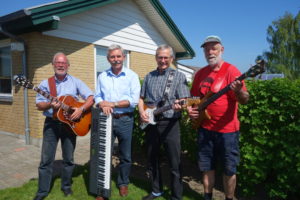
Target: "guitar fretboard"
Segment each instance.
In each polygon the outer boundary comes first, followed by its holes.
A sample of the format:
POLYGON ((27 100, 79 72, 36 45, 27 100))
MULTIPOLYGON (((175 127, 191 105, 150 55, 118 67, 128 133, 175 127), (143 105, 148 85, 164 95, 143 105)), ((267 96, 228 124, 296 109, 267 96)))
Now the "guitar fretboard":
MULTIPOLYGON (((55 97, 52 96, 48 93, 35 86, 33 89, 35 91, 40 94, 46 98, 51 101, 53 101, 55 97)), ((70 106, 67 105, 61 102, 56 99, 56 101, 61 103, 61 108, 66 111, 68 111, 66 112, 70 111, 70 106)))
MULTIPOLYGON (((213 95, 209 98, 202 104, 200 105, 198 109, 199 111, 203 111, 206 107, 216 100, 231 89, 230 88, 231 83, 229 84, 221 90, 213 95)), ((245 79, 246 77, 246 73, 243 74, 235 80, 239 80, 241 81, 245 79)))
POLYGON ((153 112, 154 115, 157 115, 166 111, 172 109, 172 105, 167 105, 169 106, 163 106, 165 107, 158 108, 154 111, 153 112))
MULTIPOLYGON (((172 105, 165 106, 158 108, 155 110, 153 112, 154 115, 157 115, 166 111, 171 110, 173 105, 171 104, 172 105)), ((180 105, 184 105, 185 101, 183 100, 179 102, 180 105)))

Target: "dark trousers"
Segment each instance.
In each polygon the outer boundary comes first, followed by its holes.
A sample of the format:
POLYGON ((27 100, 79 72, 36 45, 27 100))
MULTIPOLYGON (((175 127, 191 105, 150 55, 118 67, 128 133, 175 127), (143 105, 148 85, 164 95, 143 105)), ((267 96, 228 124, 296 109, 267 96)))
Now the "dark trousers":
POLYGON ((176 119, 170 119, 168 120, 162 120, 158 121, 156 125, 150 125, 146 129, 147 156, 149 161, 149 170, 151 178, 152 184, 152 191, 155 193, 159 193, 163 191, 162 176, 160 169, 160 149, 162 144, 164 148, 170 165, 171 181, 171 200, 182 200, 182 179, 180 159, 181 152, 180 137, 180 132, 179 121, 176 119))
POLYGON ((63 166, 61 178, 61 189, 64 190, 71 188, 72 174, 75 166, 74 161, 74 152, 76 144, 76 135, 72 133, 72 131, 66 127, 66 125, 56 120, 47 117, 45 121, 43 133, 43 140, 41 156, 41 160, 38 171, 39 171, 38 189, 37 196, 47 196, 50 190, 51 182, 52 180, 53 164, 55 157, 57 146, 59 139, 61 140, 61 144, 63 161, 63 166))
POLYGON ((117 180, 117 185, 118 187, 128 185, 130 181, 129 179, 131 167, 132 160, 131 159, 131 146, 132 138, 133 124, 134 120, 133 116, 126 116, 128 115, 117 118, 113 118, 113 137, 112 141, 114 141, 117 136, 118 142, 118 146, 120 163, 118 167, 119 167, 119 172, 117 180))

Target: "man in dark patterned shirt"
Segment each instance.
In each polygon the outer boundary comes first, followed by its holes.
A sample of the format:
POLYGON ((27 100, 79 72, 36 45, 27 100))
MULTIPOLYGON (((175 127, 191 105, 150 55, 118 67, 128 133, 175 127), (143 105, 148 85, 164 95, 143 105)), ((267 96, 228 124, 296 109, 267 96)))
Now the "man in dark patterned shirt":
POLYGON ((144 80, 141 91, 139 105, 138 104, 141 121, 145 123, 151 122, 151 113, 145 111, 144 106, 151 107, 155 106, 159 107, 164 106, 169 106, 172 108, 155 117, 156 119, 156 124, 149 124, 145 130, 146 134, 147 154, 149 165, 149 170, 152 183, 152 192, 143 198, 143 200, 151 200, 157 198, 163 194, 162 176, 160 169, 159 159, 160 145, 164 146, 171 170, 171 200, 182 200, 182 184, 180 164, 181 147, 180 142, 180 132, 179 121, 181 105, 178 103, 191 95, 187 86, 187 82, 184 74, 173 69, 170 66, 174 58, 173 48, 167 45, 162 45, 157 48, 156 53, 157 69, 147 74, 144 80), (167 83, 171 83, 170 87, 166 87, 167 83))

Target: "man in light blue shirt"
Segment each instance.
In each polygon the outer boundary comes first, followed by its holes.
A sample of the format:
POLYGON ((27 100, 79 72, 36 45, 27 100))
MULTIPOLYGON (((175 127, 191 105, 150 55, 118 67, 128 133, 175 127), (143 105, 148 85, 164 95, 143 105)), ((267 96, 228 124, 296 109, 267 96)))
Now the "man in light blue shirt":
MULTIPOLYGON (((58 120, 53 113, 62 107, 62 102, 58 100, 59 97, 66 96, 71 96, 78 100, 78 96, 80 96, 87 101, 79 107, 72 107, 73 112, 71 112, 70 116, 65 116, 71 121, 75 121, 85 114, 83 113, 90 109, 94 102, 92 91, 80 80, 72 76, 67 73, 70 65, 69 61, 64 53, 58 52, 53 57, 52 63, 55 75, 47 80, 42 81, 39 87, 41 93, 46 95, 37 94, 36 99, 36 105, 38 110, 43 111, 43 113, 46 117, 43 132, 43 139, 41 161, 39 166, 39 170, 38 190, 34 199, 35 200, 43 200, 48 194, 50 190, 52 177, 52 168, 55 156, 58 141, 61 140, 61 144, 63 160, 63 166, 61 178, 61 189, 66 197, 73 194, 71 187, 72 185, 72 174, 75 166, 74 159, 74 154, 76 143, 76 136, 67 124, 58 120), (52 94, 53 98, 46 98, 48 94, 52 94)), ((64 104, 72 106, 66 103, 64 104)))
MULTIPOLYGON (((118 45, 111 45, 108 49, 107 58, 111 66, 111 68, 101 73, 98 77, 95 98, 95 102, 98 107, 100 107, 105 114, 112 114, 113 120, 112 124, 113 136, 113 142, 116 136, 119 143, 119 157, 120 161, 119 168, 119 173, 117 181, 120 196, 128 196, 128 191, 129 177, 131 165, 131 143, 134 119, 133 113, 137 104, 138 104, 140 92, 140 82, 137 74, 131 70, 123 66, 123 62, 125 58, 124 50, 118 45)), ((105 198, 98 196, 95 200, 105 200, 105 198)))

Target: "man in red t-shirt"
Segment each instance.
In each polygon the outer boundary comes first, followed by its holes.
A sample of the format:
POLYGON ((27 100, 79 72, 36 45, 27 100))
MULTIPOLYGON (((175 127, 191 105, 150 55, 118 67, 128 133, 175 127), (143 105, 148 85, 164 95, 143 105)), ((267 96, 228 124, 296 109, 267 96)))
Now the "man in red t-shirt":
MULTIPOLYGON (((202 45, 208 65, 197 72, 195 76, 191 90, 191 95, 202 98, 209 93, 216 93, 228 85, 230 85, 230 90, 211 103, 206 109, 211 118, 210 120, 202 120, 198 136, 198 164, 200 169, 203 173, 204 197, 205 200, 211 200, 215 179, 215 173, 216 161, 220 158, 222 164, 224 176, 223 181, 226 200, 233 200, 236 183, 236 169, 239 162, 239 122, 237 114, 238 110, 238 103, 245 104, 249 100, 249 95, 243 81, 236 80, 241 74, 239 70, 234 66, 226 62, 221 58, 224 51, 221 40, 218 36, 208 36, 204 41, 202 45)), ((188 107, 189 116, 193 119, 199 118, 199 111, 193 107, 188 107)))

